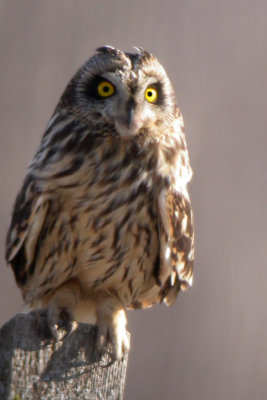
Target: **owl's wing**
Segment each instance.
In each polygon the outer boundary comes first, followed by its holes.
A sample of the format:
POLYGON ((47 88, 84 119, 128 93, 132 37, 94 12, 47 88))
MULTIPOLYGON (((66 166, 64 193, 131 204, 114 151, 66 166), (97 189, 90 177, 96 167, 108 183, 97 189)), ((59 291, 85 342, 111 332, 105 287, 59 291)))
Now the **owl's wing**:
POLYGON ((34 177, 28 175, 25 180, 23 185, 16 199, 6 241, 6 260, 12 266, 18 286, 23 286, 26 282, 29 274, 33 273, 36 253, 37 242, 41 233, 43 226, 49 207, 50 202, 48 198, 38 191, 34 177))
POLYGON ((161 247, 160 249, 161 259, 158 275, 159 283, 163 284, 162 297, 167 304, 172 304, 175 300, 179 290, 185 290, 192 284, 193 272, 194 246, 194 237, 192 211, 190 201, 186 189, 180 191, 171 186, 169 189, 163 189, 160 194, 158 199, 159 211, 159 231, 161 247))

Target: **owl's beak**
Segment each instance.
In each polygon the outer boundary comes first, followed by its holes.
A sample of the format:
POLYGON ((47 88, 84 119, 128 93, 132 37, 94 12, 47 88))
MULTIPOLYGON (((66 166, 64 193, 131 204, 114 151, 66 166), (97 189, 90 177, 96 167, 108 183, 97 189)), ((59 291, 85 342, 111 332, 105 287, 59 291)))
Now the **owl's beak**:
POLYGON ((126 108, 123 115, 120 119, 115 122, 116 126, 117 129, 121 136, 127 137, 137 135, 140 130, 142 126, 142 122, 138 116, 136 112, 136 104, 135 100, 131 97, 128 102, 126 106, 126 108))
POLYGON ((134 119, 134 114, 136 107, 136 103, 133 98, 130 98, 130 99, 127 104, 126 109, 126 125, 128 129, 132 129, 135 122, 134 119))

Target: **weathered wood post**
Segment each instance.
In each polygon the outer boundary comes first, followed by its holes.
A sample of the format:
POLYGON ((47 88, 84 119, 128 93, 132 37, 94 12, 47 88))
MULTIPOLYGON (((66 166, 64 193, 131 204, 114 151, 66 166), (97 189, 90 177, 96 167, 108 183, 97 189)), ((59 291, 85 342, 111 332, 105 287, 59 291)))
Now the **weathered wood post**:
POLYGON ((85 324, 79 324, 77 330, 61 341, 55 341, 40 334, 40 326, 45 326, 46 316, 36 311, 17 315, 3 326, 0 330, 0 400, 43 400, 47 399, 60 400, 88 399, 93 400, 123 400, 123 395, 126 373, 128 353, 124 356, 124 360, 108 366, 108 354, 102 358, 95 353, 94 346, 96 327, 85 324))

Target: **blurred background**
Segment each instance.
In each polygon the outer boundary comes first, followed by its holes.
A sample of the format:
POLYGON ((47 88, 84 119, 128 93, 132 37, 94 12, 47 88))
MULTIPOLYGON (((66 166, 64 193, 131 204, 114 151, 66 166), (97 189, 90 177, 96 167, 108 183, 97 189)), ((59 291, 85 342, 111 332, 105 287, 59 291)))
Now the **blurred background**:
POLYGON ((6 268, 4 257, 5 234, 13 201, 25 175, 26 169, 39 143, 45 127, 61 94, 72 75, 99 45, 109 44, 130 51, 134 45, 143 47, 155 54, 166 68, 173 83, 184 118, 188 144, 194 176, 189 188, 194 209, 196 229, 196 254, 194 287, 181 296, 172 308, 161 305, 148 310, 128 312, 132 343, 127 376, 125 399, 182 400, 255 400, 267 398, 267 264, 266 260, 267 228, 266 198, 267 184, 267 0, 189 0, 185 1, 157 0, 105 0, 101 1, 79 0, 0 0, 0 231, 1 238, 0 325, 24 308, 11 271, 6 268))

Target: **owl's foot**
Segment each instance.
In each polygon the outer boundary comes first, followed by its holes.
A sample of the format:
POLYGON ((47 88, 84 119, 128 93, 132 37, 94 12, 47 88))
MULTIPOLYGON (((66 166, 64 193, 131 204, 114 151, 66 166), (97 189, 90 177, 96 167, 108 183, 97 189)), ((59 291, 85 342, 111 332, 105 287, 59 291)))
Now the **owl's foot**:
POLYGON ((68 336, 74 331, 75 331, 78 325, 76 321, 73 320, 72 312, 66 307, 62 308, 53 306, 48 309, 48 323, 49 329, 53 337, 57 340, 63 340, 68 336))
POLYGON ((73 316, 73 311, 80 296, 80 287, 79 283, 75 279, 71 279, 59 287, 50 298, 42 303, 48 308, 48 323, 49 329, 51 333, 55 339, 62 340, 69 335, 76 329, 78 325, 73 316))
POLYGON ((97 323, 98 331, 97 329, 96 347, 99 353, 102 354, 108 349, 107 346, 111 345, 111 361, 121 360, 126 351, 129 349, 129 340, 126 329, 126 323, 127 323, 125 311, 120 301, 116 298, 105 293, 97 296, 97 323))

